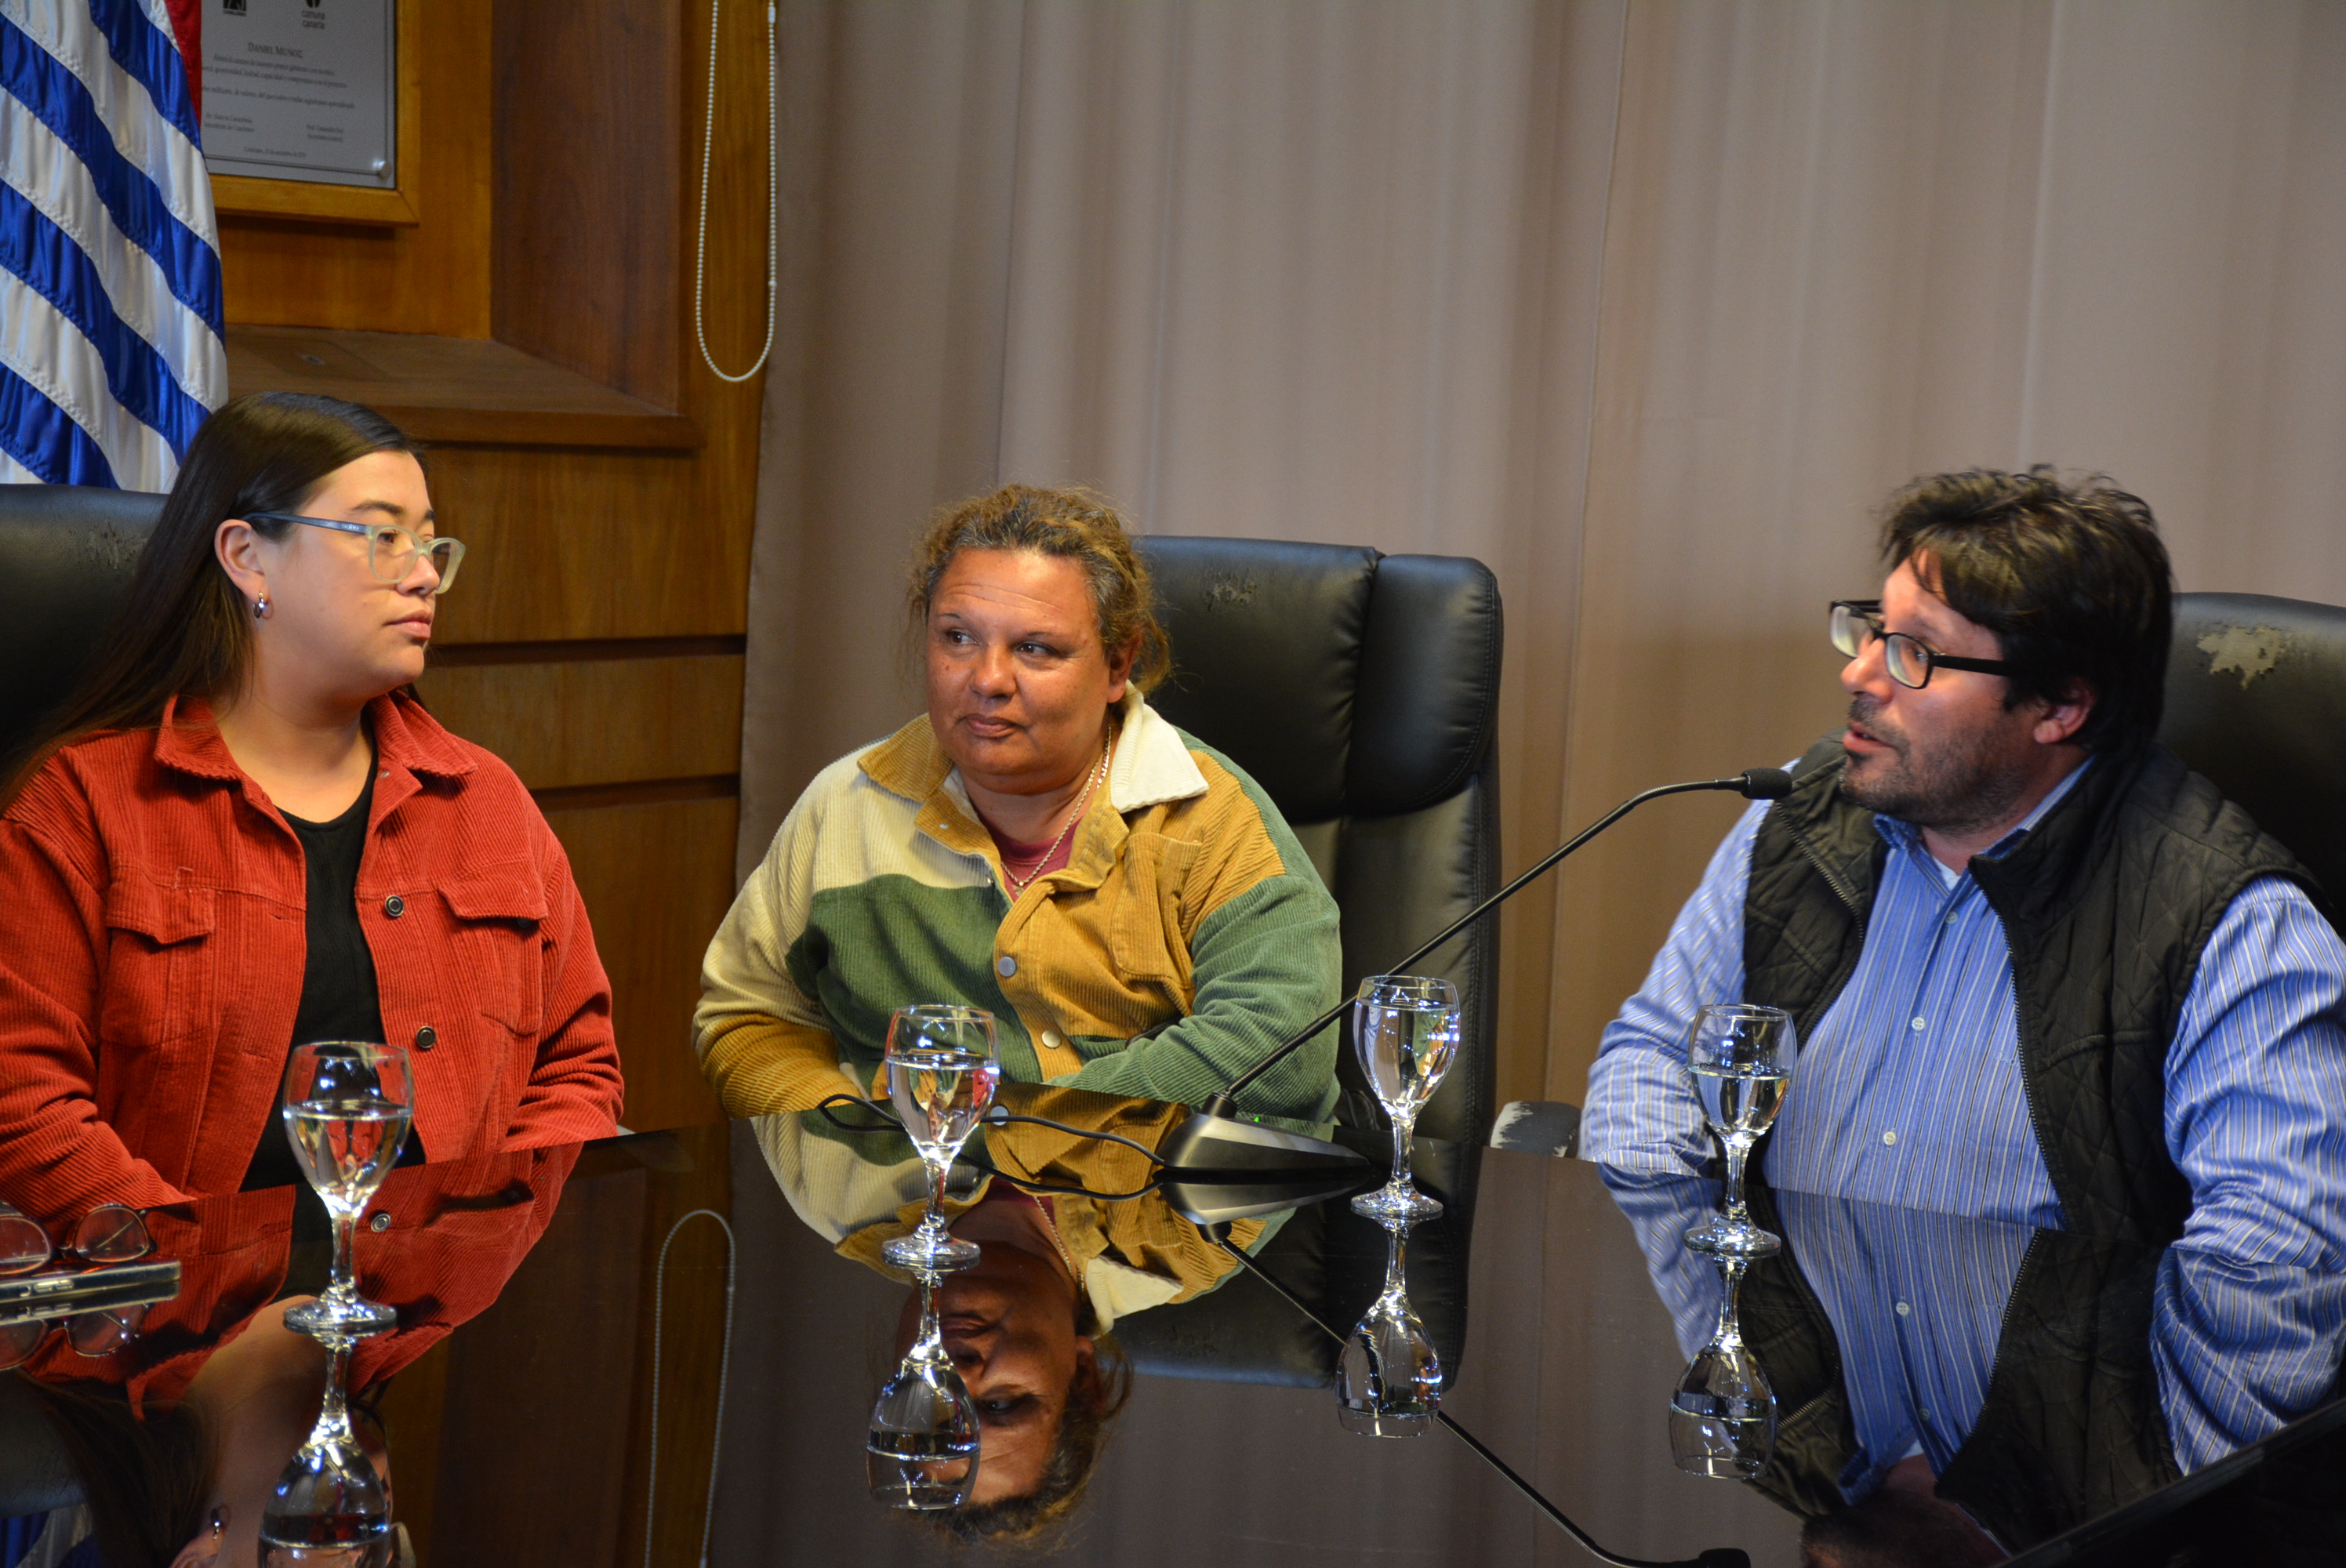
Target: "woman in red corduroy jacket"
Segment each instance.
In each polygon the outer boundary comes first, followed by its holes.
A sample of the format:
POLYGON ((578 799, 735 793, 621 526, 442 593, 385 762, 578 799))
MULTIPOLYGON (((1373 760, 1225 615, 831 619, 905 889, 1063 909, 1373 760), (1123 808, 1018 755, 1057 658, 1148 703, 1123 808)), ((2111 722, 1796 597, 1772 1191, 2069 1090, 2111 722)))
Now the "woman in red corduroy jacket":
POLYGON ((444 731, 413 697, 438 600, 461 565, 462 546, 439 537, 416 445, 377 413, 328 398, 266 392, 231 402, 200 427, 139 564, 126 610, 91 676, 0 789, 0 1197, 60 1233, 80 1214, 106 1201, 148 1208, 195 1196, 299 1182, 276 1109, 290 1046, 306 1039, 381 1039, 410 1047, 414 1087, 413 1138, 433 1161, 586 1139, 614 1132, 622 1093, 605 973, 563 851, 518 779, 491 754, 444 731))

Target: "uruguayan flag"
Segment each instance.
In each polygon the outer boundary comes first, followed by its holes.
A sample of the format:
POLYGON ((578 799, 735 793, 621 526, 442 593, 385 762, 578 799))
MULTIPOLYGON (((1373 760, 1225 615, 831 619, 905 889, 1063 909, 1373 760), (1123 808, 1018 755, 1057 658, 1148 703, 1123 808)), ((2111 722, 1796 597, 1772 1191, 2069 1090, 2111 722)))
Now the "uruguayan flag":
POLYGON ((0 0, 0 482, 39 482, 167 490, 197 425, 227 397, 219 260, 210 188, 199 151, 196 99, 165 0, 0 0))

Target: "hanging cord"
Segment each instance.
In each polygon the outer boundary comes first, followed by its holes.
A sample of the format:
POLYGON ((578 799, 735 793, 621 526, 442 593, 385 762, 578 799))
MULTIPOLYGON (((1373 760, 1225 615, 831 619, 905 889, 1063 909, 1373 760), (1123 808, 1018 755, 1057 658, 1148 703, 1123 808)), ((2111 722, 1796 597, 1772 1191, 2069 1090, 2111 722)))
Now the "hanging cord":
POLYGON ((727 1237, 727 1275, 726 1305, 717 1397, 717 1413, 712 1437, 708 1493, 704 1509, 703 1534, 697 1563, 707 1568, 709 1538, 713 1527, 713 1512, 732 1326, 737 1247, 734 1233, 727 1218, 713 1209, 699 1208, 681 1217, 673 1224, 660 1250, 656 1269, 655 1323, 651 1401, 651 1435, 647 1498, 645 1568, 651 1568, 656 1518, 659 1431, 660 1367, 666 1258, 677 1236, 689 1220, 705 1216, 717 1221, 727 1237))
POLYGON ((740 374, 727 373, 716 364, 706 342, 703 300, 706 267, 707 227, 719 62, 719 22, 723 0, 711 0, 710 61, 704 141, 694 292, 694 321, 700 354, 710 372, 724 382, 738 383, 752 379, 764 366, 773 345, 778 301, 779 182, 777 13, 772 0, 767 5, 768 57, 769 180, 765 342, 754 364, 740 374))

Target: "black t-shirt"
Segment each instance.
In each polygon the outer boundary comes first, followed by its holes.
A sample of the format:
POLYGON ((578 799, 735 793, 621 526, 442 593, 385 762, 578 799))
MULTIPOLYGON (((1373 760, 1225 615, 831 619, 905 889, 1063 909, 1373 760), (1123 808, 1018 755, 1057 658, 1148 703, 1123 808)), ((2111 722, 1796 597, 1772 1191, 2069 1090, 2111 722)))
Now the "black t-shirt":
MULTIPOLYGON (((377 974, 356 909, 356 885, 371 812, 374 771, 371 766, 367 784, 351 808, 329 823, 313 823, 284 812, 284 819, 301 842, 306 864, 306 957, 303 983, 288 1051, 299 1044, 321 1040, 384 1041, 377 974)), ((323 1210, 297 1163, 280 1117, 272 1115, 264 1128, 240 1187, 245 1190, 291 1185, 297 1191, 296 1236, 322 1235, 323 1210)), ((423 1160, 420 1140, 412 1128, 396 1163, 408 1166, 423 1160)))

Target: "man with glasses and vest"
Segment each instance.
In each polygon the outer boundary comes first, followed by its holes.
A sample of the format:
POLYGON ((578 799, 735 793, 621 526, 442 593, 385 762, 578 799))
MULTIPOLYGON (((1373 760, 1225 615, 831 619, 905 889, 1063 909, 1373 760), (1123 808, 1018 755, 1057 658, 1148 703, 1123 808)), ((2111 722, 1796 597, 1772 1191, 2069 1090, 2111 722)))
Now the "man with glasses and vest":
POLYGON ((2287 850, 2156 742, 2171 626, 2169 563, 2147 505, 2100 479, 2067 485, 2045 466, 2022 473, 1974 470, 1920 479, 1892 498, 1881 537, 1889 574, 1878 599, 1834 602, 1830 630, 1851 699, 1847 727, 1800 757, 1790 797, 1750 808, 1721 844, 1643 984, 1606 1032, 1591 1078, 1584 1150, 1625 1183, 1704 1166, 1713 1148, 1685 1068, 1687 1028, 1703 1003, 1740 1000, 1790 1010, 1800 1044, 1787 1105, 1751 1168, 1760 1185, 2155 1244, 2176 1240, 2254 1265, 2346 1266, 2346 955, 2315 883, 2287 850))

